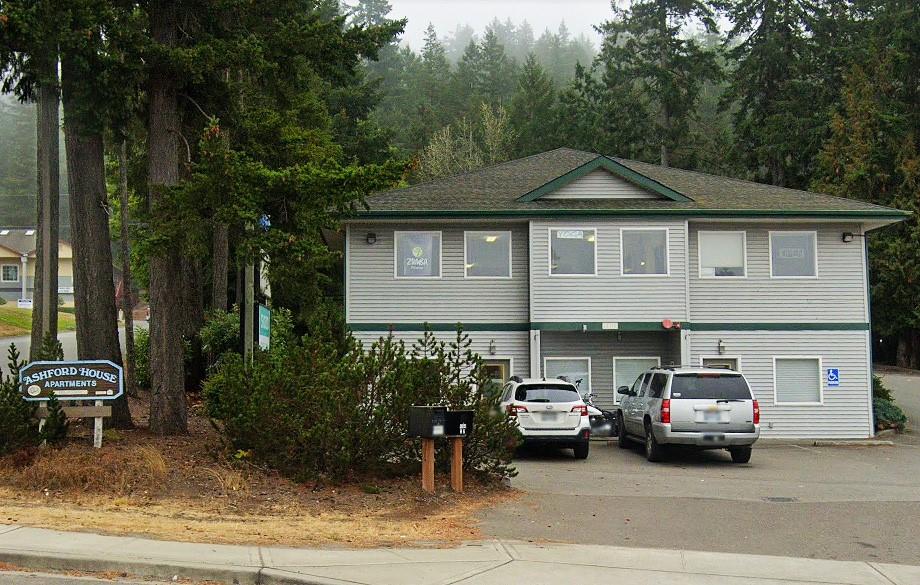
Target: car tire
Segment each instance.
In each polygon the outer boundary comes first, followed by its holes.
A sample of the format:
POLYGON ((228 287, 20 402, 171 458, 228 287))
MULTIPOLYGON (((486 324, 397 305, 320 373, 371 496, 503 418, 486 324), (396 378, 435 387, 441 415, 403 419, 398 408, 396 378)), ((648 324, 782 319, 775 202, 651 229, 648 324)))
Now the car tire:
POLYGON ((664 458, 663 448, 656 440, 650 424, 645 424, 645 452, 647 460, 651 462, 659 462, 664 458))
POLYGON ((629 447, 628 442, 626 431, 624 418, 622 413, 617 413, 617 432, 618 446, 622 449, 626 449, 629 447))
POLYGON ((585 441, 574 445, 573 450, 575 459, 583 460, 587 458, 589 454, 589 449, 590 445, 589 441, 585 441))
POLYGON ((733 463, 740 464, 747 463, 750 461, 752 453, 752 447, 737 447, 729 449, 729 450, 733 463))

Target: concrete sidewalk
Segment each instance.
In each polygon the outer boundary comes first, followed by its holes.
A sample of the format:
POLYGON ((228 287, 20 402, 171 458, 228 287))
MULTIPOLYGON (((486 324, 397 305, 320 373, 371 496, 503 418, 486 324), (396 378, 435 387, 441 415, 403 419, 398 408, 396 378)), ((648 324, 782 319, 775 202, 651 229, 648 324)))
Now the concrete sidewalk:
POLYGON ((215 545, 170 542, 0 525, 0 561, 35 570, 75 570, 93 572, 114 572, 151 578, 212 580, 239 585, 347 584, 386 585, 501 585, 523 583, 530 585, 566 585, 570 583, 628 583, 632 585, 672 584, 687 585, 785 585, 802 584, 889 585, 915 585, 920 583, 920 567, 886 564, 670 550, 645 549, 588 545, 540 544, 505 541, 470 543, 456 548, 374 549, 292 549, 270 547, 215 545))

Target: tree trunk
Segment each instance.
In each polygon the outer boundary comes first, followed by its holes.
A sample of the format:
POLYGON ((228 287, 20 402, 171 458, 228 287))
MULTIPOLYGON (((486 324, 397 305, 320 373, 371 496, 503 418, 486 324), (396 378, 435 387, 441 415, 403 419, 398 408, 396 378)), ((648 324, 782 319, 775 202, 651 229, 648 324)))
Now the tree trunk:
MULTIPOLYGON (((45 336, 57 338, 58 302, 58 268, 59 214, 60 189, 59 182, 59 98, 57 85, 43 84, 38 88, 37 119, 37 209, 35 275, 33 287, 33 317, 31 335, 30 358, 37 361, 45 336)), ((57 79, 57 60, 50 66, 49 77, 57 79)))
POLYGON ((898 340, 896 359, 896 365, 900 367, 914 369, 920 368, 920 332, 913 330, 906 330, 899 335, 898 340))
MULTIPOLYGON (((79 114, 74 114, 83 104, 75 103, 71 90, 74 84, 86 82, 72 78, 78 74, 66 56, 62 63, 62 85, 66 127, 65 140, 70 197, 70 211, 73 251, 73 265, 77 330, 77 347, 79 359, 106 359, 118 364, 122 362, 118 334, 113 265, 105 177, 104 144, 101 132, 92 130, 80 123, 79 114)), ((133 428, 126 395, 113 402, 112 424, 117 428, 133 428)))
MULTIPOLYGON (((150 302, 151 306, 150 345, 151 392, 150 427, 153 432, 162 435, 187 433, 187 407, 184 383, 184 345, 181 333, 185 327, 182 302, 183 274, 181 258, 175 247, 167 245, 156 250, 150 260, 150 302)), ((148 175, 150 204, 155 214, 157 205, 164 203, 165 191, 179 183, 179 163, 178 144, 179 122, 176 81, 167 61, 161 58, 151 62, 148 91, 149 111, 148 140, 148 175)), ((176 43, 177 13, 175 3, 168 0, 152 1, 149 10, 151 36, 154 42, 169 50, 176 43)))
POLYGON ((124 363, 126 390, 129 396, 137 396, 137 390, 135 380, 135 355, 133 317, 134 302, 133 291, 133 281, 131 273, 131 265, 129 231, 129 198, 127 168, 127 141, 122 141, 119 147, 118 161, 119 165, 119 196, 120 206, 122 273, 122 310, 124 314, 125 348, 124 363))
POLYGON ((214 226, 212 258, 212 295, 211 302, 212 308, 223 311, 227 310, 227 297, 229 248, 228 225, 223 223, 219 223, 214 226))

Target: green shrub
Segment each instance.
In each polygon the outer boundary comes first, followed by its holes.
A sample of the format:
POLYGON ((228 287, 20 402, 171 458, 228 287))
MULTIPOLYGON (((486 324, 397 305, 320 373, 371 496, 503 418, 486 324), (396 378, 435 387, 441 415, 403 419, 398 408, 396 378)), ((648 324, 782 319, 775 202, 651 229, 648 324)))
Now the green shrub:
POLYGON ((43 337, 37 358, 41 361, 59 361, 63 360, 63 348, 61 342, 49 332, 43 337))
POLYGON ((894 400, 888 388, 884 384, 880 376, 872 374, 872 394, 873 398, 878 398, 890 401, 894 400))
POLYGON ((873 412, 876 430, 894 429, 901 433, 904 429, 908 420, 905 414, 895 402, 890 390, 886 387, 879 376, 873 375, 873 412))
MULTIPOLYGON (((203 352, 207 355, 209 365, 213 365, 218 362, 221 356, 228 353, 240 353, 241 346, 240 339, 240 318, 238 305, 234 305, 232 311, 213 310, 206 315, 205 323, 199 333, 203 352)), ((270 349, 274 351, 284 351, 288 344, 295 340, 293 332, 293 320, 291 314, 286 308, 272 309, 270 349)))
POLYGON ((21 449, 38 445, 40 441, 38 429, 38 422, 35 417, 36 403, 24 401, 20 394, 18 380, 19 370, 26 363, 20 360, 20 355, 15 346, 11 344, 8 351, 9 375, 5 376, 0 371, 0 455, 5 455, 21 449))
MULTIPOLYGON (((243 453, 298 480, 327 476, 339 480, 351 475, 416 472, 420 463, 420 444, 407 436, 409 407, 414 404, 439 404, 476 411, 473 433, 464 448, 465 466, 496 478, 515 475, 509 459, 519 439, 515 425, 498 408, 497 395, 478 391, 488 385, 481 359, 469 350, 470 340, 461 330, 451 343, 437 342, 430 332, 410 348, 390 337, 380 339, 367 350, 350 336, 343 341, 323 336, 319 327, 298 341, 287 339, 267 352, 255 352, 252 366, 247 368, 241 356, 227 353, 205 385, 204 393, 208 414, 223 433, 230 452, 243 453)), ((438 450, 438 465, 447 467, 448 448, 438 450)))
POLYGON ((149 330, 137 327, 134 331, 135 341, 134 349, 135 365, 135 383, 137 388, 150 390, 150 345, 149 330))
POLYGON ((0 306, 7 304, 7 302, 5 298, 1 296, 0 297, 0 306))
POLYGON ((60 402, 53 393, 47 403, 48 415, 40 432, 40 440, 52 445, 58 445, 62 443, 66 440, 69 428, 69 422, 60 402))

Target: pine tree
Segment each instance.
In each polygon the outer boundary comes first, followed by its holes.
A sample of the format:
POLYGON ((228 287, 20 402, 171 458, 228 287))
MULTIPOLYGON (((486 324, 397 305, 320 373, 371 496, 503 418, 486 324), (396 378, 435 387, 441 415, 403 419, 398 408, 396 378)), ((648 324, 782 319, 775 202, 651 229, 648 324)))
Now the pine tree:
POLYGON ((525 156, 549 150, 555 146, 556 142, 553 114, 556 101, 556 89, 554 83, 545 70, 537 61, 535 56, 532 52, 527 57, 518 80, 518 88, 512 100, 510 113, 511 123, 517 135, 516 155, 525 156))
POLYGON ((695 40, 686 36, 686 26, 692 18, 701 23, 707 32, 715 32, 716 26, 712 10, 705 0, 634 0, 626 11, 614 10, 615 18, 597 28, 605 35, 600 59, 610 68, 616 66, 642 86, 644 93, 655 103, 654 133, 660 152, 660 163, 667 167, 678 150, 686 144, 690 123, 703 81, 717 78, 720 74, 714 55, 702 49, 695 40))

